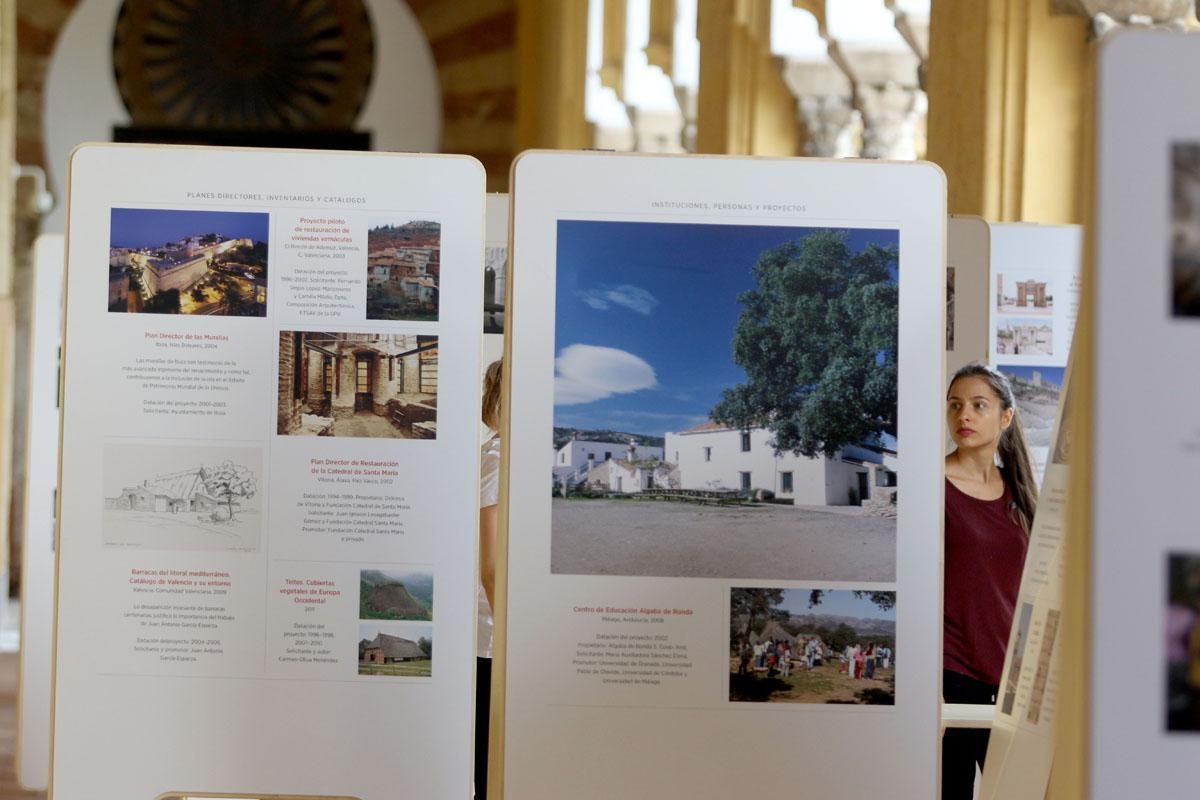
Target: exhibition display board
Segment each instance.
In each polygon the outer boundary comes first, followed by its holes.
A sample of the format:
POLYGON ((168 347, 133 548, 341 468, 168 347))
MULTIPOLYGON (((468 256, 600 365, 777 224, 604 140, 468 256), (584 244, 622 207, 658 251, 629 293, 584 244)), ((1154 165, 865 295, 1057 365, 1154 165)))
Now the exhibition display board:
POLYGON ((51 793, 58 800, 124 800, 164 795, 294 795, 382 800, 403 793, 424 797, 470 796, 478 490, 484 176, 478 161, 454 156, 86 145, 73 154, 70 180, 51 793))
POLYGON ((25 788, 39 791, 47 789, 49 779, 53 606, 54 584, 55 500, 59 427, 59 357, 62 323, 62 295, 64 264, 64 238, 60 233, 39 236, 34 245, 33 315, 30 340, 30 380, 25 505, 21 568, 21 629, 16 772, 19 783, 25 788))
POLYGON ((1052 432, 1061 394, 1079 307, 1082 263, 1082 226, 1070 225, 1004 224, 991 224, 989 328, 989 364, 1006 375, 1014 388, 1039 485, 1043 478, 1050 454, 1052 432))
MULTIPOLYGON (((991 226, 980 217, 952 215, 947 225, 946 295, 946 352, 945 363, 947 380, 959 369, 970 362, 988 362, 989 344, 989 306, 991 226)), ((947 434, 947 447, 953 446, 947 434)))
POLYGON ((1098 65, 1093 365, 1090 436, 1090 624, 1086 664, 1089 671, 1089 796, 1098 800, 1154 794, 1165 797, 1194 795, 1200 776, 1196 737, 1200 726, 1200 542, 1197 538, 1194 500, 1200 455, 1200 430, 1195 421, 1195 400, 1200 388, 1194 357, 1200 344, 1200 106, 1178 100, 1190 91, 1200 64, 1200 39, 1161 31, 1127 31, 1103 41, 1098 65))
POLYGON ((1057 716, 1064 568, 1064 542, 1067 525, 1070 453, 1073 433, 1068 413, 1069 370, 1058 403, 1052 438, 1054 446, 1045 469, 1030 538, 1004 664, 979 795, 982 800, 1019 800, 1044 797, 1053 761, 1055 724, 1057 716))
POLYGON ((935 355, 944 350, 945 187, 941 171, 927 164, 531 152, 514 165, 512 304, 507 466, 507 620, 503 787, 509 799, 702 797, 788 794, 796 789, 842 797, 936 797, 941 659, 942 373, 935 355))

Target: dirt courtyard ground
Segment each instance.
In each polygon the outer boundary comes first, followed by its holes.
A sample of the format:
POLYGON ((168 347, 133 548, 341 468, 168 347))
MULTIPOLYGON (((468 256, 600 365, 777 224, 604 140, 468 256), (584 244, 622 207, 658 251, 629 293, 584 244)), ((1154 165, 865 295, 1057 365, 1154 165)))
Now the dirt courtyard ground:
POLYGON ((635 576, 888 582, 895 581, 896 519, 864 516, 858 507, 803 507, 776 505, 753 507, 712 507, 661 501, 556 499, 552 503, 552 535, 551 568, 554 574, 596 574, 635 576))
POLYGON ((895 670, 892 666, 887 669, 877 668, 873 679, 853 679, 846 673, 839 671, 839 663, 836 657, 809 671, 803 668, 794 669, 786 679, 777 673, 770 678, 765 671, 756 671, 746 675, 737 675, 738 663, 736 657, 730 657, 730 700, 736 702, 771 702, 893 705, 895 701, 895 670))

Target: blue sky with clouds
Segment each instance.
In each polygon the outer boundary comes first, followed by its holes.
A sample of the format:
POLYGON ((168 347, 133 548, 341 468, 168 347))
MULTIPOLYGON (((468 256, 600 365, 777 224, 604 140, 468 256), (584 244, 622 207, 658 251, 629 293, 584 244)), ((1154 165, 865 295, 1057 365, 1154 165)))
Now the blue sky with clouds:
POLYGON ((896 608, 882 610, 867 596, 856 598, 852 590, 826 590, 823 595, 821 604, 810 609, 808 605, 810 589, 789 589, 784 591, 784 601, 778 606, 796 615, 811 614, 823 614, 849 616, 863 618, 896 620, 896 608))
MULTIPOLYGON (((682 430, 706 420, 721 391, 744 380, 744 372, 732 360, 731 341, 740 310, 736 295, 754 287, 752 268, 762 251, 802 238, 816 229, 796 227, 561 220, 558 224, 555 426, 606 428, 650 435, 682 430)), ((897 245, 897 230, 854 229, 845 231, 851 251, 859 252, 870 244, 897 245)))
POLYGON ((228 238, 248 238, 254 241, 268 242, 270 216, 266 213, 148 209, 113 208, 111 212, 111 245, 115 247, 160 247, 166 243, 176 241, 186 236, 216 232, 228 238))

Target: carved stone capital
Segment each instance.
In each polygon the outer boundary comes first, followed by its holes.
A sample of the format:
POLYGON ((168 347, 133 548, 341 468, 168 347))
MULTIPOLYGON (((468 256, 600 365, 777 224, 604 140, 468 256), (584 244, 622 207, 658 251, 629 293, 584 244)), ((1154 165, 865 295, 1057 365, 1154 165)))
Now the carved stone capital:
POLYGON ((1127 26, 1146 27, 1159 27, 1184 31, 1195 24, 1195 0, 1054 0, 1053 7, 1056 12, 1077 14, 1091 18, 1094 35, 1099 39, 1116 28, 1127 26))
POLYGON ((863 129, 862 137, 863 141, 862 156, 869 158, 903 160, 916 158, 916 142, 918 118, 917 91, 890 82, 883 85, 859 85, 858 90, 858 106, 862 113, 863 129))
POLYGON ((830 158, 855 156, 852 133, 859 116, 848 97, 833 95, 806 95, 798 98, 797 106, 807 134, 804 147, 805 154, 809 156, 830 158))

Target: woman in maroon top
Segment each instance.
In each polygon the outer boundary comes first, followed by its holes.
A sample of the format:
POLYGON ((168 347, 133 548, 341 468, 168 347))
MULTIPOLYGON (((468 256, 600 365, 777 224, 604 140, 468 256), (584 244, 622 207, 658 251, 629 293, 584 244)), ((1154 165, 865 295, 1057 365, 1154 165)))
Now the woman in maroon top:
MULTIPOLYGON (((1008 378, 978 362, 961 368, 952 379, 947 395, 946 421, 956 449, 945 457, 945 531, 943 699, 949 703, 995 703, 1038 494, 1022 426, 1008 378)), ((976 765, 982 770, 988 742, 988 730, 950 729, 943 734, 942 799, 972 798, 976 765)))

